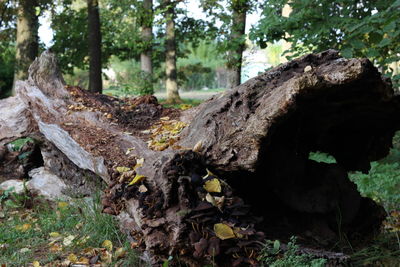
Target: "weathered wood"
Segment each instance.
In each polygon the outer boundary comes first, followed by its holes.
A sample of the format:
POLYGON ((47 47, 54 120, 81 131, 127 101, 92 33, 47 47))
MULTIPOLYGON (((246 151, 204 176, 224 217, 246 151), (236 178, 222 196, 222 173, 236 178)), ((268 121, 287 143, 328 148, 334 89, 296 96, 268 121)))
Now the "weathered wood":
MULTIPOLYGON (((180 135, 180 140, 163 151, 151 150, 146 142, 152 139, 148 131, 154 123, 163 123, 165 115, 175 115, 170 111, 164 110, 152 96, 134 100, 121 100, 106 96, 87 93, 78 88, 66 87, 57 69, 55 57, 47 51, 31 65, 29 81, 17 83, 17 100, 2 100, 0 108, 11 106, 10 101, 25 107, 19 112, 28 125, 14 134, 15 138, 38 131, 47 143, 45 167, 65 180, 78 178, 59 166, 66 166, 70 169, 101 177, 108 186, 103 197, 104 212, 116 215, 121 219, 122 227, 139 241, 141 247, 153 254, 155 262, 172 256, 194 266, 213 261, 220 265, 257 264, 257 257, 263 238, 280 238, 284 241, 293 234, 303 237, 311 247, 323 247, 335 242, 339 231, 350 233, 370 233, 377 229, 382 219, 381 209, 372 201, 362 198, 347 177, 347 172, 355 170, 368 171, 370 162, 381 158, 388 154, 394 132, 400 128, 400 104, 392 89, 389 81, 382 78, 377 69, 366 59, 342 59, 334 50, 308 55, 275 68, 233 89, 216 96, 197 107, 181 113, 180 120, 189 124, 180 135), (318 163, 309 159, 309 153, 318 151, 328 153, 336 158, 336 164, 318 163), (234 231, 236 237, 223 240, 215 236, 214 225, 224 223, 234 231), (221 184, 221 193, 208 193, 204 188, 205 182, 217 177, 221 184), (145 179, 133 185, 128 184, 135 175, 144 175, 145 179), (63 160, 51 161, 51 145, 63 160), (130 167, 130 172, 120 173, 117 167, 130 167), (340 230, 336 220, 338 213, 342 218, 340 230), (205 179, 208 170, 214 172, 205 179), (143 157, 144 161, 141 166, 137 165, 143 157)), ((0 125, 0 142, 8 142, 12 137, 5 127, 0 125)), ((346 259, 344 254, 326 253, 326 258, 346 259)), ((16 120, 10 114, 3 121, 16 120)))

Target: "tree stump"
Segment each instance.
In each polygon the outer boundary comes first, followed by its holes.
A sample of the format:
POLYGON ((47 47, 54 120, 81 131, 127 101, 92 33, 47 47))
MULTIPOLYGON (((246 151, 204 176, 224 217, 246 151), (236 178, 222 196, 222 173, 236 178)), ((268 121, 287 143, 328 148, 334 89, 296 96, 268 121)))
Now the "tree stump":
MULTIPOLYGON (((233 89, 217 95, 195 108, 180 112, 163 108, 152 95, 135 99, 118 99, 104 95, 93 94, 76 87, 66 86, 58 69, 54 55, 47 50, 31 65, 29 80, 16 83, 17 97, 0 101, 0 111, 18 106, 18 113, 2 113, 0 129, 0 146, 16 138, 33 134, 43 141, 41 146, 44 166, 71 186, 76 188, 93 183, 99 176, 106 185, 103 198, 104 212, 118 216, 125 231, 137 239, 140 247, 150 252, 155 262, 161 262, 170 256, 193 266, 213 262, 220 266, 257 265, 262 242, 267 238, 287 241, 293 234, 303 238, 306 252, 331 259, 346 260, 346 255, 322 250, 337 241, 339 234, 346 234, 350 240, 359 240, 360 235, 370 234, 378 229, 383 218, 382 209, 371 200, 361 197, 356 187, 348 178, 349 171, 369 172, 370 162, 383 158, 388 154, 395 131, 400 129, 400 98, 395 96, 389 80, 385 80, 368 59, 343 59, 336 51, 330 50, 318 54, 310 54, 279 66, 233 89), (336 158, 334 163, 317 162, 309 158, 311 152, 324 152, 336 158), (10 130, 17 120, 22 121, 13 134, 10 130)), ((89 194, 90 185, 83 191, 89 194)))

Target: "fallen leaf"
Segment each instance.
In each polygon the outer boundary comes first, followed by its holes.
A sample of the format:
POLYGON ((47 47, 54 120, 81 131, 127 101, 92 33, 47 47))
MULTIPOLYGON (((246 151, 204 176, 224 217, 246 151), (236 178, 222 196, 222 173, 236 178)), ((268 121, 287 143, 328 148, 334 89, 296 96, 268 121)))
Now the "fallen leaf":
POLYGON ((136 176, 136 172, 135 170, 131 170, 123 173, 122 174, 119 179, 119 183, 127 182, 127 181, 131 179, 131 178, 136 176))
POLYGON ((127 155, 130 154, 131 151, 135 149, 133 146, 132 148, 128 148, 125 154, 127 155))
POLYGON ((72 253, 66 258, 71 262, 74 263, 78 261, 78 259, 76 255, 72 253))
POLYGON ((80 259, 76 262, 74 263, 76 264, 89 265, 90 263, 89 259, 84 257, 80 257, 82 258, 78 258, 80 259))
POLYGON ((134 249, 139 247, 139 243, 137 242, 131 242, 130 245, 131 249, 134 249))
POLYGON ((28 230, 32 227, 31 224, 22 224, 24 225, 19 225, 14 228, 19 231, 26 232, 28 230))
POLYGON ((223 223, 219 223, 214 225, 214 231, 217 237, 221 239, 222 240, 233 238, 235 238, 236 237, 232 228, 229 226, 223 223))
POLYGON ((138 190, 139 190, 140 193, 144 193, 148 191, 147 187, 143 185, 140 185, 138 190))
POLYGON ((202 142, 201 140, 197 142, 193 148, 193 151, 196 152, 200 152, 202 149, 202 142))
POLYGON ((216 206, 216 202, 214 198, 211 194, 207 193, 205 198, 207 202, 211 203, 213 206, 216 206))
POLYGON ((121 247, 122 248, 117 248, 115 252, 115 257, 118 259, 123 258, 125 256, 126 252, 125 248, 121 247))
POLYGON ((104 240, 102 244, 102 247, 106 248, 108 251, 112 251, 113 247, 113 245, 111 241, 109 240, 104 240))
POLYGON ((146 178, 144 175, 137 175, 136 173, 136 175, 133 179, 128 185, 130 186, 140 182, 146 178))
POLYGON ((63 209, 65 209, 69 204, 66 202, 58 202, 58 208, 63 209))
POLYGON ((64 246, 70 246, 75 238, 75 237, 74 235, 70 235, 66 237, 65 237, 63 241, 64 246))
POLYGON ((136 165, 132 168, 135 170, 137 168, 141 167, 144 163, 144 158, 140 158, 136 160, 136 165))
POLYGON ((116 167, 117 172, 119 172, 121 174, 125 172, 130 171, 130 168, 128 167, 118 166, 120 167, 116 167))
POLYGON ((18 251, 21 253, 26 253, 30 251, 30 249, 28 248, 23 248, 18 251))
POLYGON ((50 235, 48 236, 55 238, 59 237, 61 235, 57 232, 52 232, 48 234, 50 235))
POLYGON ((108 263, 109 265, 112 261, 112 255, 109 251, 105 250, 103 250, 102 252, 101 250, 100 258, 103 263, 108 263))
POLYGON ((241 230, 242 229, 238 227, 234 227, 233 231, 234 231, 235 236, 239 238, 243 238, 245 236, 243 234, 239 233, 241 230))
POLYGON ((62 250, 62 246, 58 244, 54 244, 48 249, 52 252, 58 252, 62 250))
POLYGON ((34 266, 32 267, 40 267, 41 266, 39 262, 40 261, 33 261, 32 265, 34 266))
POLYGON ((209 180, 205 182, 204 186, 203 186, 206 191, 212 193, 220 193, 221 191, 221 185, 219 179, 215 178, 210 180, 209 180))

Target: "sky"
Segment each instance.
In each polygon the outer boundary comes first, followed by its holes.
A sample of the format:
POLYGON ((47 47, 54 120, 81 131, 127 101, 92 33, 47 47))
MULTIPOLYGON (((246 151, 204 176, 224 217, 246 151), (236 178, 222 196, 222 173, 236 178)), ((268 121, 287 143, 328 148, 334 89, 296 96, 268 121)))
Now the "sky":
MULTIPOLYGON (((39 36, 40 38, 46 46, 46 47, 50 47, 52 43, 53 33, 50 27, 50 18, 49 13, 45 13, 45 15, 39 18, 40 25, 39 30, 39 36)), ((187 0, 184 5, 185 5, 188 11, 188 15, 195 18, 202 19, 207 19, 206 13, 205 15, 199 6, 199 0, 187 0)), ((247 15, 246 26, 246 33, 248 33, 252 25, 254 25, 259 20, 261 11, 258 10, 250 14, 247 15)))

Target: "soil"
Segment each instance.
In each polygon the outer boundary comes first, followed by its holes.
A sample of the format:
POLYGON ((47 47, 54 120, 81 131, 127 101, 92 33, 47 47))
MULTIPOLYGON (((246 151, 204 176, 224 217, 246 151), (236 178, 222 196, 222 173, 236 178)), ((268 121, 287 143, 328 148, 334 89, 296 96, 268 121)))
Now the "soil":
POLYGON ((118 141, 118 136, 112 132, 123 132, 127 134, 139 137, 146 141, 151 137, 148 129, 163 117, 167 117, 170 119, 177 119, 180 115, 180 109, 166 108, 159 104, 156 97, 149 95, 140 97, 120 99, 113 97, 90 92, 75 86, 68 86, 66 87, 76 104, 70 106, 70 112, 78 112, 87 110, 100 112, 106 121, 111 122, 110 124, 114 129, 107 129, 91 124, 89 120, 84 123, 78 123, 71 120, 66 120, 62 126, 64 130, 68 131, 73 138, 83 147, 89 152, 96 156, 101 156, 104 158, 110 173, 113 174, 116 166, 127 166, 131 167, 135 165, 136 161, 135 157, 126 154, 122 146, 118 141))

